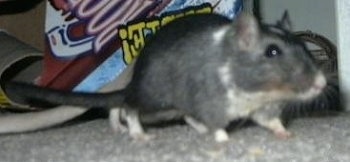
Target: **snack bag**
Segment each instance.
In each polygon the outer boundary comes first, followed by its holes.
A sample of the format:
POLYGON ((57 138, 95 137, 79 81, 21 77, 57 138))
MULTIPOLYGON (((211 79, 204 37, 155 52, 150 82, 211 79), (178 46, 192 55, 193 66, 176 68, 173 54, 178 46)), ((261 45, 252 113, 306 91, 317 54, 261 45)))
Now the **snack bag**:
POLYGON ((242 4, 243 0, 100 0, 49 0, 47 3, 46 28, 46 46, 44 60, 44 67, 38 85, 65 90, 85 91, 94 92, 107 83, 115 79, 138 54, 145 44, 145 40, 155 34, 158 29, 175 19, 192 14, 211 13, 218 13, 233 19, 238 12, 242 10, 242 4))

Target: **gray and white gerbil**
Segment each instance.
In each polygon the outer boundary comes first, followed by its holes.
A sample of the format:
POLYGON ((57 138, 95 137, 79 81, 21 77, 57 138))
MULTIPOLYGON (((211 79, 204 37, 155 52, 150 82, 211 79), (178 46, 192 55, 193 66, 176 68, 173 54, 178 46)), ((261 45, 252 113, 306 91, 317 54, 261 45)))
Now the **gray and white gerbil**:
POLYGON ((216 141, 223 141, 228 140, 228 135, 225 129, 232 120, 243 118, 249 118, 264 127, 271 130, 279 137, 287 137, 291 134, 284 127, 280 119, 283 103, 293 101, 307 101, 319 95, 326 85, 325 76, 315 64, 304 44, 289 32, 289 20, 285 16, 274 26, 260 23, 250 14, 242 13, 233 21, 217 14, 204 14, 187 16, 176 20, 161 28, 147 43, 136 62, 132 79, 125 89, 107 93, 64 92, 22 83, 10 82, 3 86, 9 96, 17 96, 14 100, 29 102, 46 102, 52 104, 82 106, 89 108, 94 107, 119 108, 135 115, 130 115, 128 124, 134 123, 137 131, 130 134, 143 135, 142 128, 136 115, 146 113, 173 110, 185 115, 188 122, 197 129, 204 132, 208 130, 215 133, 216 141))

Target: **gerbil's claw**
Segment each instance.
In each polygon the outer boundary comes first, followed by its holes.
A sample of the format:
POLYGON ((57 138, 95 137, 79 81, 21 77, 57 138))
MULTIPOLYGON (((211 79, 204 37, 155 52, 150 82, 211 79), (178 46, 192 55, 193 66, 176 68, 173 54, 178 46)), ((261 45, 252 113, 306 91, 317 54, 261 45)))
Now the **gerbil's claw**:
POLYGON ((219 129, 214 132, 215 134, 214 133, 215 137, 215 141, 219 143, 223 143, 229 141, 229 136, 227 132, 225 132, 227 131, 223 129, 219 129))
POLYGON ((292 133, 286 130, 284 131, 275 131, 274 133, 277 138, 278 136, 278 138, 283 140, 288 139, 292 136, 292 133))

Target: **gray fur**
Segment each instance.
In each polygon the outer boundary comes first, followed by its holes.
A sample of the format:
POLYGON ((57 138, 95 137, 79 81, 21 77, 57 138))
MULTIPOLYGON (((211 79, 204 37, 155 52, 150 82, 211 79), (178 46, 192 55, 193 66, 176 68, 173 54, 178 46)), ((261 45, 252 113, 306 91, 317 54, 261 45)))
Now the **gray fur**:
MULTIPOLYGON (((287 101, 311 99, 319 94, 326 84, 324 76, 314 64, 304 45, 284 28, 280 28, 278 33, 270 30, 268 26, 259 24, 253 16, 243 13, 233 22, 223 17, 214 14, 189 16, 173 22, 163 28, 149 41, 137 60, 133 77, 127 87, 121 91, 103 94, 65 93, 54 91, 45 91, 41 88, 18 84, 9 83, 5 88, 10 93, 15 93, 16 85, 21 99, 28 101, 46 101, 50 103, 94 107, 100 107, 130 109, 138 110, 141 114, 146 113, 171 110, 176 109, 180 114, 184 114, 202 123, 217 134, 223 134, 223 129, 233 120, 240 118, 252 118, 259 124, 273 131, 279 136, 289 136, 279 119, 281 104, 287 101), (36 93, 30 92, 27 87, 34 89, 36 93)), ((283 20, 279 22, 287 22, 283 20)))

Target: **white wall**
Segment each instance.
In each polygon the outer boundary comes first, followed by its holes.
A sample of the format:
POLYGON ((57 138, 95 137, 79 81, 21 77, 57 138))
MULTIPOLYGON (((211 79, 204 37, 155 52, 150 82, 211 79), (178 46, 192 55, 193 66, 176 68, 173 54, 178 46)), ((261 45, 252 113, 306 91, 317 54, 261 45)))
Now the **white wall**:
POLYGON ((343 93, 346 105, 346 109, 350 111, 350 1, 348 0, 337 0, 337 10, 338 38, 338 49, 339 53, 340 71, 341 84, 342 86, 341 88, 343 93))
POLYGON ((291 18, 293 26, 294 31, 302 30, 306 30, 308 29, 312 31, 323 35, 330 39, 333 43, 337 43, 336 27, 335 8, 335 0, 260 0, 261 8, 261 12, 263 20, 268 23, 273 23, 279 20, 285 10, 287 9, 291 18))

